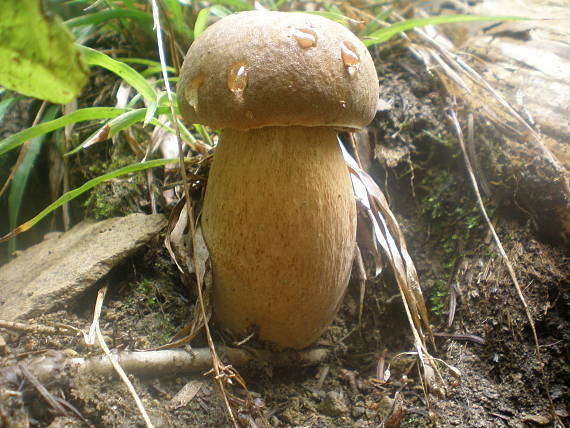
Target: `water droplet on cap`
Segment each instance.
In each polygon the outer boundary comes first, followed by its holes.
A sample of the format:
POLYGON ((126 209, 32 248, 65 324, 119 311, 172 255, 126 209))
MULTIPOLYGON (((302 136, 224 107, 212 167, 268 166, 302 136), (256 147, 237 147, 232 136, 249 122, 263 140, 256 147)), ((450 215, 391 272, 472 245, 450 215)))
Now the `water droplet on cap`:
POLYGON ((187 88, 185 92, 186 100, 191 107, 197 110, 198 100, 198 89, 202 86, 206 79, 206 75, 200 74, 191 79, 190 84, 187 88))
POLYGON ((311 47, 315 47, 317 45, 318 37, 315 31, 311 29, 307 28, 301 28, 299 29, 293 29, 291 33, 292 37, 295 38, 299 45, 302 49, 306 49, 311 47))
POLYGON ((343 41, 340 45, 341 53, 341 58, 344 65, 349 75, 352 76, 357 72, 360 66, 360 60, 356 49, 353 44, 347 41, 343 41))
POLYGON ((235 93, 240 93, 244 91, 247 85, 248 78, 247 73, 247 65, 246 61, 240 61, 230 66, 227 73, 227 84, 229 90, 235 93))
POLYGON ((205 82, 206 78, 206 76, 202 74, 200 74, 191 79, 191 84, 190 84, 192 89, 197 89, 205 82))

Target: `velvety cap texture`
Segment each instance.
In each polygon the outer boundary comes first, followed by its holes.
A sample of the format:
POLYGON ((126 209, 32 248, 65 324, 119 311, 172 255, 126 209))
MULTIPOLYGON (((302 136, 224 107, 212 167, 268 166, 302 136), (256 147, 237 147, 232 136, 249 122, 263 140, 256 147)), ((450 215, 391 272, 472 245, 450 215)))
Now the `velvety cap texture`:
POLYGON ((177 90, 178 100, 182 115, 187 122, 204 124, 214 128, 231 128, 243 130, 268 126, 331 126, 341 128, 362 128, 372 120, 376 111, 379 88, 375 67, 369 52, 356 36, 343 26, 323 17, 305 13, 262 11, 248 11, 226 17, 209 27, 191 46, 184 61, 177 90))

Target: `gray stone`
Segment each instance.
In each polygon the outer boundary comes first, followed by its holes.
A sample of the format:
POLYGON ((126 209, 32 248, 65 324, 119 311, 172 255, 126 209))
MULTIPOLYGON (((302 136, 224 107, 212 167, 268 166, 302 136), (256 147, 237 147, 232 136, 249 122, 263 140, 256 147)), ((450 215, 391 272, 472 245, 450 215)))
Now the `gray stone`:
POLYGON ((345 402, 343 395, 335 391, 331 391, 326 394, 325 398, 321 404, 320 409, 322 413, 328 416, 334 417, 338 417, 348 413, 349 410, 345 402))
POLYGON ((46 240, 22 252, 17 258, 0 268, 0 319, 9 320, 28 318, 63 307, 84 292, 91 286, 106 275, 110 270, 158 234, 167 222, 163 215, 133 214, 125 217, 114 218, 99 222, 84 221, 67 232, 46 240))
POLYGON ((8 354, 8 347, 6 342, 3 336, 1 334, 0 336, 0 357, 5 356, 8 354))
POLYGON ((352 410, 352 412, 351 413, 354 418, 359 418, 364 415, 366 410, 364 407, 360 406, 355 406, 352 410))

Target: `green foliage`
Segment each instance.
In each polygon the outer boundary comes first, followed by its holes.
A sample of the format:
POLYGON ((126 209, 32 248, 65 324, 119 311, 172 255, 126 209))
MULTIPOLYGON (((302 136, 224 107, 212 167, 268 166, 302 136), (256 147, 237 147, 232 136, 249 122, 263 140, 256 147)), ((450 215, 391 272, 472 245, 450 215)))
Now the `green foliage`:
POLYGON ((426 18, 421 18, 411 19, 395 23, 385 28, 380 29, 367 34, 361 34, 366 39, 362 42, 368 47, 378 44, 385 43, 398 34, 418 28, 430 25, 446 24, 463 22, 486 21, 502 21, 525 20, 528 18, 501 16, 489 16, 467 15, 447 15, 445 16, 437 16, 426 18))
MULTIPOLYGON (((141 76, 149 76, 158 73, 162 73, 161 65, 160 62, 144 58, 128 58, 117 58, 117 60, 128 64, 135 64, 147 66, 147 69, 141 72, 140 71, 141 76)), ((173 75, 174 75, 176 71, 174 67, 168 66, 167 65, 166 70, 173 75)))
POLYGON ((20 146, 27 140, 43 135, 71 124, 86 121, 102 119, 112 119, 129 110, 125 108, 103 107, 94 107, 81 109, 67 115, 61 117, 23 130, 6 138, 0 142, 0 156, 7 152, 20 146))
POLYGON ((143 279, 136 284, 135 288, 138 293, 142 294, 147 305, 152 308, 156 303, 155 288, 153 283, 149 280, 143 279))
POLYGON ((201 10, 200 11, 197 16, 194 28, 194 39, 198 38, 200 35, 205 29, 207 24, 207 20, 210 14, 211 8, 205 8, 201 10))
MULTIPOLYGON (((430 312, 440 317, 447 306, 449 278, 453 276, 457 268, 457 264, 461 259, 463 249, 469 240, 473 230, 484 226, 484 221, 475 199, 469 192, 464 197, 456 198, 461 192, 460 188, 467 185, 463 182, 458 182, 458 174, 452 174, 446 165, 432 164, 422 177, 420 187, 423 194, 420 204, 422 214, 427 217, 431 230, 431 234, 438 237, 437 244, 440 250, 443 261, 441 268, 440 276, 430 288, 427 294, 430 312)), ((439 142, 446 152, 456 151, 457 147, 450 145, 448 140, 442 139, 439 142)), ((454 159, 452 154, 448 159, 454 159)))
POLYGON ((0 84, 19 93, 57 103, 67 103, 76 97, 87 81, 87 68, 81 54, 74 43, 73 36, 57 16, 49 15, 41 8, 40 0, 2 1, 2 18, 0 22, 0 84))
POLYGON ((6 113, 9 109, 19 98, 19 97, 14 96, 12 97, 8 97, 0 101, 0 123, 2 120, 6 113))
POLYGON ((20 233, 28 230, 34 226, 46 216, 64 204, 74 199, 83 194, 97 185, 104 182, 130 173, 142 171, 147 169, 165 165, 169 163, 176 163, 179 159, 158 159, 130 165, 100 176, 88 181, 81 186, 64 194, 54 202, 44 209, 37 215, 30 220, 21 225, 16 229, 4 237, 0 238, 0 242, 6 241, 20 233))
MULTIPOLYGON (((10 229, 16 228, 25 190, 30 176, 33 170, 34 166, 39 154, 46 135, 45 134, 34 138, 29 141, 28 149, 22 161, 14 175, 8 198, 9 222, 10 229)), ((46 112, 42 121, 48 121, 55 117, 59 110, 58 106, 52 105, 46 112)), ((9 252, 11 255, 16 249, 16 239, 10 241, 9 252)))
MULTIPOLYGON (((87 139, 66 155, 76 154, 78 152, 82 149, 90 146, 96 143, 108 140, 119 133, 122 130, 129 128, 135 124, 146 120, 149 111, 155 113, 164 114, 169 113, 168 107, 162 107, 153 111, 149 108, 145 108, 128 110, 118 115, 104 125, 87 139)), ((160 124, 157 119, 151 116, 150 122, 155 125, 159 126, 160 124)))
POLYGON ((211 2, 216 5, 224 5, 236 12, 249 10, 252 9, 252 5, 248 2, 244 0, 215 0, 211 2))
POLYGON ((90 192, 89 197, 83 205, 87 217, 93 218, 97 220, 103 220, 108 218, 124 216, 133 212, 133 207, 136 205, 133 200, 142 196, 140 191, 143 187, 144 177, 137 175, 133 180, 109 181, 102 183, 90 192))
POLYGON ((106 23, 112 20, 117 19, 126 18, 138 21, 145 25, 152 26, 153 20, 150 14, 134 9, 109 9, 71 18, 65 21, 65 24, 70 28, 91 25, 95 26, 106 23))
MULTIPOLYGON (((100 52, 86 47, 81 47, 89 64, 103 67, 114 73, 132 86, 139 96, 133 99, 140 100, 141 96, 148 102, 149 108, 136 108, 94 107, 80 109, 56 119, 52 119, 53 115, 39 124, 23 130, 0 141, 0 155, 19 147, 27 141, 32 140, 30 144, 33 153, 38 153, 38 141, 49 133, 75 123, 102 119, 107 121, 98 130, 71 151, 67 155, 75 154, 86 147, 113 137, 121 131, 141 122, 149 123, 155 126, 165 126, 157 120, 158 115, 171 115, 164 92, 159 92, 139 73, 124 62, 115 60, 100 52)), ((135 164, 101 176, 89 181, 79 188, 67 193, 42 211, 37 216, 25 223, 6 237, 11 237, 34 226, 41 219, 62 205, 79 196, 96 185, 128 173, 166 164, 163 159, 157 162, 152 161, 142 164, 135 164)), ((107 217, 110 213, 104 205, 106 199, 97 194, 94 203, 95 207, 94 211, 97 217, 107 217)), ((182 126, 181 133, 183 139, 191 144, 195 142, 194 138, 188 130, 182 126)), ((5 110, 14 101, 9 98, 0 105, 0 113, 5 110)), ((16 218, 19 204, 13 205, 16 218)), ((201 126, 200 131, 205 132, 201 126)))
POLYGON ((152 102, 156 100, 156 93, 154 88, 148 82, 148 81, 131 67, 123 62, 115 60, 101 52, 84 46, 82 46, 81 50, 84 55, 89 65, 102 67, 107 69, 117 75, 128 83, 149 102, 152 102))
MULTIPOLYGON (((153 36, 153 18, 148 9, 140 10, 140 2, 131 0, 108 0, 103 3, 92 0, 80 0, 70 3, 51 1, 51 6, 67 16, 64 26, 55 15, 49 15, 39 8, 39 0, 23 0, 19 2, 9 2, 2 14, 9 17, 0 21, 0 82, 22 93, 61 103, 69 101, 77 95, 86 78, 86 66, 105 68, 130 85, 137 92, 125 108, 107 107, 86 107, 58 118, 51 113, 39 124, 14 134, 0 141, 0 156, 31 140, 24 168, 30 168, 39 151, 42 138, 49 133, 72 124, 89 121, 102 121, 98 129, 68 152, 67 156, 73 155, 97 143, 104 141, 137 124, 159 126, 173 132, 158 116, 165 116, 171 123, 173 120, 165 92, 161 90, 162 80, 148 79, 161 71, 160 63, 146 58, 128 58, 114 59, 100 51, 84 46, 75 46, 68 28, 77 32, 82 31, 85 36, 103 28, 125 38, 133 35, 126 28, 134 28, 126 24, 135 24, 153 36), (15 69, 15 52, 24 64, 15 69), (36 32, 27 31, 33 24, 36 32), (94 6, 84 13, 85 6, 94 6)), ((210 21, 210 16, 223 17, 233 12, 252 9, 250 2, 243 0, 214 0, 196 14, 191 1, 171 0, 160 0, 162 19, 183 43, 202 34, 210 21), (193 27, 187 24, 193 20, 193 27)), ((372 6, 376 16, 360 33, 368 46, 386 41, 400 32, 427 25, 478 20, 504 20, 515 18, 495 17, 477 17, 461 15, 410 20, 397 23, 385 28, 380 28, 391 15, 390 3, 378 2, 372 6)), ((166 159, 127 166, 100 176, 67 193, 9 235, 12 236, 31 227, 47 214, 99 184, 122 175, 152 167, 167 164, 166 159)), ((315 13, 345 24, 349 22, 339 4, 323 2, 315 13)), ((98 216, 110 216, 102 191, 89 200, 98 216)), ((14 193, 21 202, 25 185, 24 174, 12 184, 14 193)), ((286 5, 284 0, 260 0, 260 4, 271 10, 277 10, 286 5)), ((431 216, 438 217, 443 209, 436 198, 426 201, 426 206, 431 206, 431 216)), ((194 125, 195 130, 207 143, 211 145, 210 131, 200 125, 194 125)), ((194 135, 180 123, 182 139, 191 145, 195 143, 194 135)), ((10 97, 0 101, 0 118, 17 98, 10 97)), ((14 205, 13 219, 17 217, 20 203, 14 205)), ((174 68, 166 67, 169 73, 174 74, 174 68)))
POLYGON ((162 0, 162 4, 166 11, 169 21, 172 23, 177 34, 185 36, 192 35, 193 33, 192 29, 188 26, 184 17, 183 9, 181 3, 177 0, 162 0))
POLYGON ((443 315, 445 309, 446 309, 449 296, 449 292, 447 282, 443 280, 437 280, 435 284, 430 287, 428 297, 429 305, 429 309, 431 313, 439 317, 443 315))

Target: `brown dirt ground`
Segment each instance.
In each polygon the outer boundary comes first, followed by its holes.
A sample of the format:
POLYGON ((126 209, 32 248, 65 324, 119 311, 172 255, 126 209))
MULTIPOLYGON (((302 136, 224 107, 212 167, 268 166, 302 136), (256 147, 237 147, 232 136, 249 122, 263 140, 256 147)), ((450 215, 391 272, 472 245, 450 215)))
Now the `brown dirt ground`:
MULTIPOLYGON (((532 223, 507 202, 487 201, 499 233, 514 266, 536 324, 547 375, 546 384, 539 371, 529 323, 505 267, 476 208, 459 151, 442 115, 447 103, 435 81, 403 51, 390 54, 390 61, 380 66, 382 99, 392 106, 380 112, 371 128, 370 172, 385 189, 405 233, 430 308, 435 331, 459 335, 475 335, 486 343, 439 336, 434 355, 461 371, 461 383, 450 388, 446 397, 424 396, 413 357, 394 358, 398 353, 413 350, 411 336, 393 277, 387 268, 381 278, 367 282, 362 326, 357 321, 359 291, 356 283, 352 283, 340 313, 319 344, 333 349, 330 358, 316 367, 287 369, 256 365, 240 371, 252 393, 264 402, 267 424, 276 427, 379 427, 389 406, 387 398, 399 393, 405 410, 402 427, 516 427, 552 425, 545 389, 547 384, 559 417, 569 423, 570 402, 569 289, 570 268, 567 249, 541 241, 532 230, 532 223), (386 349, 386 361, 391 363, 391 380, 386 385, 375 382, 377 362, 386 349), (447 327, 448 289, 452 285, 458 303, 452 327, 447 327)), ((127 350, 146 348, 163 344, 190 318, 196 297, 184 289, 164 249, 156 243, 114 271, 106 282, 112 288, 103 310, 102 327, 112 347, 127 350)), ((132 378, 157 427, 228 427, 227 417, 210 376, 188 376, 132 378), (168 402, 186 383, 198 380, 204 385, 188 405, 175 409, 168 402)), ((78 378, 69 373, 56 376, 45 386, 51 394, 69 401, 93 426, 108 427, 144 426, 126 388, 115 378, 78 378)), ((17 391, 0 399, 0 427, 48 426, 55 427, 83 426, 77 419, 59 417, 26 381, 0 378, 0 391, 17 391)), ((1 330, 10 351, 0 359, 0 369, 18 362, 25 365, 28 358, 47 350, 64 350, 82 355, 98 354, 99 350, 87 349, 79 338, 24 334, 1 330)), ((83 328, 89 325, 95 296, 93 291, 71 307, 41 317, 37 322, 57 321, 83 328)), ((225 340, 214 324, 214 339, 218 344, 225 340)), ((192 346, 204 346, 204 339, 199 337, 192 346)), ((450 384, 456 379, 445 375, 450 384)))

